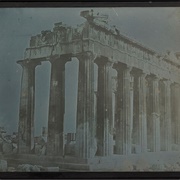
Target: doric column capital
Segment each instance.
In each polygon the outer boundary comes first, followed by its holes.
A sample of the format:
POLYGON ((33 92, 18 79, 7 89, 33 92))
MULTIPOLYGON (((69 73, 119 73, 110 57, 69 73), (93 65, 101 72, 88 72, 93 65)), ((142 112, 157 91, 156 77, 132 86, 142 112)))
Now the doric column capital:
POLYGON ((148 73, 142 72, 141 75, 141 77, 146 78, 147 74, 148 73))
POLYGON ((176 83, 171 84, 175 87, 175 88, 180 89, 180 84, 176 83))
POLYGON ((86 52, 82 52, 75 55, 75 56, 79 61, 84 60, 90 59, 93 60, 95 59, 95 54, 94 54, 90 51, 84 51, 86 52))
POLYGON ((169 80, 163 79, 163 83, 168 86, 169 86, 173 83, 169 80))
POLYGON ((117 62, 115 63, 114 63, 112 67, 118 72, 129 71, 130 72, 131 71, 133 67, 123 63, 117 62))
POLYGON ((152 74, 148 74, 146 77, 147 80, 154 82, 159 82, 161 80, 159 76, 152 74))
POLYGON ((102 67, 106 65, 107 66, 112 66, 113 65, 112 61, 109 61, 111 60, 107 57, 103 56, 100 56, 96 57, 97 58, 93 61, 100 67, 102 67))
POLYGON ((60 62, 63 63, 61 62, 65 63, 69 61, 71 61, 72 54, 63 54, 59 55, 55 54, 57 55, 53 55, 48 58, 49 62, 53 63, 56 62, 60 62))
POLYGON ((38 65, 41 65, 41 61, 37 60, 33 59, 35 60, 27 59, 25 60, 21 60, 17 61, 17 64, 19 64, 23 67, 22 68, 26 67, 28 68, 32 67, 30 68, 34 68, 38 65))
POLYGON ((135 77, 135 78, 144 77, 144 79, 147 75, 148 74, 143 71, 143 70, 135 68, 132 68, 131 73, 131 75, 135 77))

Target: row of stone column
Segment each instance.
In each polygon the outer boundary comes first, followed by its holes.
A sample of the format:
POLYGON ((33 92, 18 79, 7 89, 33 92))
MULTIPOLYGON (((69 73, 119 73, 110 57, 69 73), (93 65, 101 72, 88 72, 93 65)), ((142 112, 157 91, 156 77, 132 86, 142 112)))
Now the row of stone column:
MULTIPOLYGON (((92 157, 95 155, 106 156, 113 154, 112 99, 112 68, 117 71, 117 89, 115 93, 115 125, 116 129, 115 150, 115 154, 132 154, 132 143, 139 145, 142 152, 150 151, 171 150, 171 129, 172 94, 170 86, 170 81, 166 80, 161 81, 155 75, 147 75, 141 70, 130 67, 122 63, 113 63, 107 58, 102 56, 94 58, 92 52, 87 52, 76 55, 79 61, 78 89, 76 139, 76 155, 83 158, 92 157), (97 102, 97 119, 94 114, 94 63, 98 64, 98 79, 97 102), (160 89, 160 82, 164 84, 160 89), (97 152, 96 145, 95 138, 97 141, 97 152)), ((63 155, 63 133, 65 106, 65 63, 72 59, 70 54, 58 56, 51 56, 49 60, 51 64, 50 98, 49 103, 48 132, 47 155, 63 155)), ((29 60, 17 61, 23 68, 20 107, 19 126, 18 130, 19 134, 18 153, 30 153, 33 149, 34 144, 33 140, 34 128, 34 102, 35 80, 35 67, 41 64, 41 60, 36 59, 27 61, 29 60)), ((174 108, 175 115, 174 122, 179 125, 179 115, 178 106, 180 103, 178 99, 174 98, 174 102, 178 103, 174 108)), ((179 94, 179 87, 177 84, 174 93, 179 94)), ((177 131, 175 135, 178 143, 179 143, 179 135, 177 131)))
MULTIPOLYGON (((95 134, 94 103, 94 80, 93 67, 92 54, 90 53, 84 53, 77 55, 79 62, 78 96, 77 113, 77 139, 78 155, 84 157, 90 156, 90 152, 89 148, 94 140, 94 136, 91 134, 95 134)), ((49 107, 48 128, 48 132, 47 155, 63 155, 63 151, 64 131, 63 127, 64 125, 65 101, 65 64, 71 59, 72 55, 66 54, 67 55, 55 56, 51 56, 49 60, 51 64, 51 75, 50 86, 49 107)), ((23 60, 18 62, 22 67, 23 69, 21 85, 21 96, 20 101, 19 120, 18 133, 19 131, 18 153, 30 153, 33 151, 34 143, 34 110, 35 98, 34 94, 35 90, 35 70, 36 66, 41 64, 41 60, 37 59, 31 60, 23 60)))
MULTIPOLYGON (((97 101, 97 116, 95 122, 94 119, 93 112, 91 112, 92 118, 90 118, 94 125, 88 126, 89 121, 88 120, 80 125, 80 123, 77 123, 77 135, 81 134, 83 138, 77 137, 77 141, 82 141, 77 147, 80 157, 87 157, 91 156, 91 149, 94 145, 94 135, 97 140, 97 150, 96 155, 103 156, 108 156, 113 154, 113 143, 112 110, 112 68, 117 71, 117 89, 115 93, 116 97, 115 116, 115 132, 116 136, 115 143, 115 154, 132 154, 132 144, 134 143, 140 147, 140 152, 145 152, 149 151, 156 152, 161 150, 168 151, 172 150, 172 128, 171 126, 173 118, 176 124, 174 127, 176 139, 176 144, 179 144, 179 139, 180 135, 177 129, 180 123, 178 109, 179 106, 175 106, 175 112, 173 117, 171 114, 173 104, 179 104, 180 100, 176 97, 172 102, 172 93, 177 97, 180 89, 178 84, 172 84, 171 80, 161 79, 154 75, 147 75, 142 70, 127 66, 126 64, 120 63, 113 63, 107 58, 102 56, 95 59, 90 59, 91 64, 96 63, 98 66, 98 78, 97 101), (88 139, 91 139, 91 143, 88 145, 88 139), (87 148, 81 148, 83 143, 87 148), (86 136, 87 140, 83 140, 84 136, 86 136), (175 87, 176 91, 170 90, 175 87), (160 104, 163 98, 164 103, 160 104), (160 83, 164 86, 160 88, 160 83), (95 134, 93 129, 97 129, 95 134), (163 97, 159 96, 163 93, 163 97), (83 128, 85 131, 81 132, 83 128), (93 132, 89 135, 87 134, 93 132)), ((90 80, 84 81, 85 87, 91 84, 90 87, 92 87, 93 78, 90 80)), ((91 100, 91 107, 94 106, 93 100, 91 100)), ((89 108, 85 103, 84 107, 89 108)), ((83 77, 83 72, 79 77, 83 77)), ((82 114, 81 108, 78 108, 82 114)), ((80 85, 79 90, 81 89, 82 85, 80 85)), ((82 104, 79 100, 78 104, 82 104)), ((84 118, 76 118, 78 120, 84 118)), ((82 96, 77 97, 82 99, 82 96)), ((93 94, 91 90, 90 94, 93 94)), ((93 70, 91 72, 93 75, 93 70)))
POLYGON ((148 152, 146 151, 156 152, 161 150, 164 151, 171 151, 173 142, 172 131, 174 131, 174 143, 179 146, 180 145, 179 141, 180 135, 178 131, 180 121, 179 116, 179 106, 180 100, 178 96, 180 90, 180 86, 175 83, 173 84, 170 80, 164 79, 160 79, 154 75, 148 75, 137 69, 129 67, 121 63, 114 65, 114 66, 118 73, 117 78, 116 105, 116 112, 115 122, 116 131, 115 148, 115 153, 120 154, 132 154, 132 144, 137 144, 140 148, 140 152, 148 152), (172 128, 172 121, 174 121, 174 128, 172 128), (170 113, 174 110, 173 114, 170 113), (174 99, 171 97, 174 96, 174 99))
POLYGON ((115 154, 132 154, 132 147, 133 143, 139 146, 139 153, 151 151, 151 152, 164 151, 171 151, 173 143, 172 131, 174 131, 174 143, 179 146, 180 133, 178 133, 178 130, 180 122, 179 110, 180 100, 178 96, 180 91, 180 87, 177 83, 173 83, 167 79, 162 79, 152 74, 145 74, 142 70, 128 66, 120 62, 112 64, 107 58, 103 57, 95 59, 98 66, 98 81, 97 104, 97 130, 96 137, 98 141, 97 155, 105 156, 113 154, 112 145, 112 83, 111 85, 112 78, 110 73, 112 68, 117 71, 117 89, 115 93, 116 98, 115 99, 116 103, 115 108, 115 154), (171 127, 174 120, 174 128, 171 127), (159 103, 163 100, 163 103, 159 103))

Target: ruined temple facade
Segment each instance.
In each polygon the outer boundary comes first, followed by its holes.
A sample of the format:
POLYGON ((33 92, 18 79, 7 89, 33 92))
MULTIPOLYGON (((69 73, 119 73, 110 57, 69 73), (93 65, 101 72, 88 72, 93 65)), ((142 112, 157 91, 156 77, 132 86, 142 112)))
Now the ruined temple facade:
POLYGON ((63 147, 63 130, 65 107, 65 64, 73 58, 76 57, 79 63, 78 82, 77 108, 76 129, 76 143, 75 148, 76 156, 82 158, 90 158, 96 156, 111 156, 112 154, 127 155, 134 153, 169 151, 176 151, 180 150, 180 133, 177 132, 180 127, 180 99, 179 95, 180 91, 180 57, 178 53, 172 56, 170 52, 165 56, 121 34, 119 30, 115 28, 108 28, 105 16, 94 16, 92 11, 85 11, 80 14, 87 19, 84 23, 76 27, 70 27, 62 23, 56 23, 52 31, 42 31, 41 34, 31 37, 30 43, 30 47, 26 49, 24 59, 17 62, 23 69, 21 85, 21 96, 20 100, 18 153, 25 154, 30 153, 34 146, 34 125, 35 91, 35 69, 44 61, 49 61, 51 64, 51 70, 48 123, 47 155, 59 156, 63 156, 64 152, 63 147), (94 89, 94 64, 98 66, 97 93, 94 89), (117 76, 112 77, 112 70, 116 70, 117 76), (111 100, 113 93, 115 96, 115 102, 111 100), (115 111, 111 110, 114 102, 115 111), (96 94, 96 101, 93 99, 96 94), (112 87, 115 82, 115 88, 112 87))

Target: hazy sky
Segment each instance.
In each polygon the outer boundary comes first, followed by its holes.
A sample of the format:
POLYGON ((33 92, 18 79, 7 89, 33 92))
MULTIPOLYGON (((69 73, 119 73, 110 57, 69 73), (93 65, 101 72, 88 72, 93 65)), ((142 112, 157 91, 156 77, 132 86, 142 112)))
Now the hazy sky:
MULTIPOLYGON (((1 86, 0 91, 0 125, 5 126, 8 132, 17 131, 18 116, 20 92, 20 82, 22 70, 20 66, 15 62, 18 60, 23 59, 24 50, 29 44, 30 37, 39 33, 43 30, 51 30, 54 23, 63 21, 65 23, 69 25, 75 26, 85 21, 79 14, 81 10, 86 10, 91 8, 0 8, 0 82, 1 86)), ((156 50, 162 53, 168 49, 176 51, 180 51, 180 8, 93 8, 97 12, 109 14, 109 23, 118 27, 123 34, 127 35, 156 50)), ((47 124, 48 97, 49 91, 50 65, 47 61, 36 69, 36 109, 35 113, 36 127, 36 134, 38 134, 40 127, 47 124)), ((75 95, 77 86, 72 84, 77 77, 77 61, 73 61, 72 63, 67 64, 67 76, 66 80, 67 99, 66 104, 69 108, 66 112, 65 118, 69 120, 65 124, 66 131, 74 130, 75 126, 74 125, 75 112, 74 107, 76 103, 74 93, 75 95)))

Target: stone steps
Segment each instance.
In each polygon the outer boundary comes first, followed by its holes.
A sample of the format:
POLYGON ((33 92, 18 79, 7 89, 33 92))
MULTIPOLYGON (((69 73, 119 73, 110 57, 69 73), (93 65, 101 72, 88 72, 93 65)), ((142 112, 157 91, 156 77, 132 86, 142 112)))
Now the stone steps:
POLYGON ((7 162, 9 167, 13 167, 17 168, 18 165, 23 164, 39 165, 45 167, 59 167, 61 172, 62 171, 71 172, 71 171, 76 172, 85 172, 89 171, 89 166, 86 159, 81 159, 73 157, 64 157, 66 158, 59 157, 55 157, 42 156, 26 155, 5 155, 7 156, 3 158, 8 161, 7 162))
POLYGON ((78 170, 72 169, 74 170, 70 169, 62 169, 61 167, 60 172, 88 172, 90 170, 86 171, 88 170, 78 170))
POLYGON ((71 163, 61 163, 60 165, 59 163, 59 168, 62 169, 72 170, 79 171, 89 171, 89 165, 85 164, 81 164, 71 163))
POLYGON ((36 163, 44 164, 48 163, 49 165, 49 163, 53 165, 61 163, 68 163, 83 164, 87 164, 88 160, 87 159, 83 159, 74 157, 66 156, 65 158, 56 156, 52 157, 54 156, 45 156, 29 155, 24 155, 26 154, 20 155, 15 154, 11 155, 8 155, 4 156, 4 159, 6 159, 10 161, 18 161, 26 163, 33 163, 34 165, 34 163, 38 164, 36 163))

